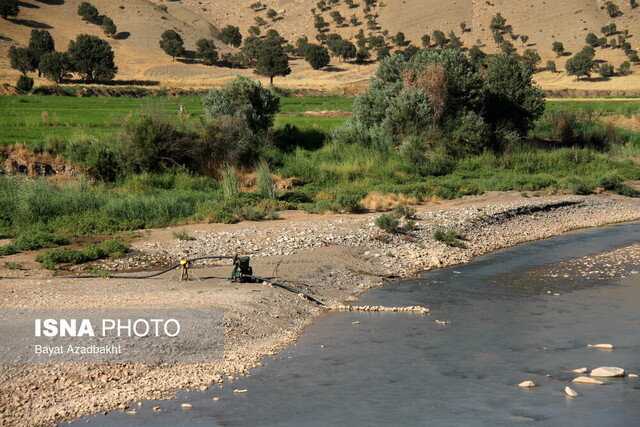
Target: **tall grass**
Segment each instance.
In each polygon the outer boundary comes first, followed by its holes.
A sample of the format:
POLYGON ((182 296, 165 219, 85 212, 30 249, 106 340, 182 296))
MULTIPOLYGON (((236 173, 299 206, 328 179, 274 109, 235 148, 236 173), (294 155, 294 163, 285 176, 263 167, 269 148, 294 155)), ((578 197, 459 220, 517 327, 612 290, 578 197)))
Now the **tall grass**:
POLYGON ((258 190, 259 195, 266 199, 275 199, 276 195, 275 182, 271 175, 270 169, 266 161, 262 161, 257 164, 256 170, 256 178, 258 190))

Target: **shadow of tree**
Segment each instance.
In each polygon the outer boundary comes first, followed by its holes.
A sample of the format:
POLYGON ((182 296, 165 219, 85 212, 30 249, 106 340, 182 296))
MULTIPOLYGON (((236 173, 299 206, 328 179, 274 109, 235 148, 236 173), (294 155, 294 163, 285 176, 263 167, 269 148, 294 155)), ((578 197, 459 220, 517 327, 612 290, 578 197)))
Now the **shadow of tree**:
POLYGON ((14 23, 19 25, 23 25, 31 28, 44 29, 49 29, 53 28, 53 27, 45 23, 40 22, 32 20, 24 19, 10 19, 10 21, 14 23))
POLYGON ((118 32, 114 37, 114 39, 119 40, 124 40, 128 38, 131 34, 132 33, 128 32, 124 31, 126 32, 118 32))
POLYGON ((24 1, 19 1, 18 4, 19 7, 31 9, 39 9, 40 7, 40 6, 29 3, 23 2, 24 1))
POLYGON ((38 1, 38 2, 50 5, 62 5, 66 2, 63 0, 35 0, 38 1))

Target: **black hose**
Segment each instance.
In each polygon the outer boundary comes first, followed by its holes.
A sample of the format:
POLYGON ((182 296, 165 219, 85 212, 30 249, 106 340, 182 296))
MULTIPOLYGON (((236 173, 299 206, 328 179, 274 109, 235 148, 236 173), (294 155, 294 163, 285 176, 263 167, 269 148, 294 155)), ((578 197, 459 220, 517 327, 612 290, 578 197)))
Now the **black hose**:
POLYGON ((317 299, 313 296, 299 289, 283 283, 277 282, 273 280, 253 275, 242 275, 243 278, 247 278, 260 281, 267 282, 273 285, 284 289, 289 291, 293 293, 300 294, 309 300, 317 304, 323 306, 327 306, 323 302, 317 299))

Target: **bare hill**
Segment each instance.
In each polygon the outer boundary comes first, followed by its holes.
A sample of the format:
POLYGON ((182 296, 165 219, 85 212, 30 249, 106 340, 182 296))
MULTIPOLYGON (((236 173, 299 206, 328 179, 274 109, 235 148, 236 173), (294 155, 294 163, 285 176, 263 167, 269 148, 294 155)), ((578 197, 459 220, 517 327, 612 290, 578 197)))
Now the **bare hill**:
MULTIPOLYGON (((623 14, 612 19, 607 13, 604 1, 566 0, 562 2, 547 0, 512 1, 508 0, 380 0, 370 9, 378 28, 368 25, 364 0, 354 0, 354 7, 349 7, 345 0, 333 4, 327 0, 326 11, 320 11, 316 0, 262 0, 264 7, 254 10, 250 6, 258 0, 198 0, 164 1, 130 0, 124 1, 92 0, 100 12, 112 18, 118 27, 119 37, 109 40, 115 51, 119 80, 150 80, 166 86, 203 87, 218 84, 238 74, 253 75, 252 71, 206 66, 189 59, 174 62, 159 48, 158 41, 161 33, 167 29, 174 29, 182 35, 188 50, 195 51, 195 40, 204 37, 211 38, 218 29, 230 24, 239 26, 245 37, 250 27, 256 25, 256 17, 266 21, 261 31, 274 28, 292 42, 304 34, 314 41, 316 33, 312 8, 330 24, 329 30, 351 39, 361 28, 367 33, 385 35, 388 41, 399 31, 405 32, 407 42, 421 46, 421 36, 437 29, 448 33, 453 30, 468 47, 477 44, 490 53, 497 50, 489 25, 492 17, 500 11, 516 34, 530 37, 524 44, 519 40, 512 41, 521 54, 527 48, 536 49, 542 58, 542 66, 548 60, 555 60, 558 70, 563 70, 569 55, 558 57, 550 48, 554 41, 561 41, 568 52, 575 53, 581 49, 586 35, 591 31, 601 37, 600 28, 614 21, 620 31, 628 30, 633 49, 640 49, 640 8, 632 9, 627 0, 613 0, 623 14), (330 15, 336 11, 347 20, 339 27, 330 15), (278 15, 274 18, 268 18, 267 9, 274 9, 278 15), (460 25, 463 21, 468 29, 463 34, 460 25)), ((52 34, 60 51, 78 34, 87 33, 104 37, 100 26, 83 22, 76 13, 80 0, 23 0, 19 17, 0 21, 0 81, 14 84, 19 73, 10 69, 6 55, 10 45, 27 45, 31 28, 47 28, 52 34)), ((334 59, 328 70, 314 71, 302 60, 292 60, 292 74, 285 78, 276 78, 276 84, 291 87, 317 86, 332 89, 353 85, 364 85, 376 66, 341 63, 334 59)), ((564 73, 540 72, 535 78, 544 88, 633 91, 640 91, 640 66, 634 65, 632 76, 577 81, 564 73)), ((628 58, 621 49, 596 48, 596 59, 617 66, 628 58)), ((234 50, 217 40, 217 45, 222 52, 234 50)))

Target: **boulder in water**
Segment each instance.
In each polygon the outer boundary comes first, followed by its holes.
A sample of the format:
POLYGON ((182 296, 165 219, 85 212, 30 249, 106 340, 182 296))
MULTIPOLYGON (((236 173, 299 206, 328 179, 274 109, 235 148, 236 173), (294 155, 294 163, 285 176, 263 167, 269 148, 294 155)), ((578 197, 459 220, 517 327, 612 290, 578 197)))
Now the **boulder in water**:
POLYGON ((517 385, 520 387, 522 387, 529 388, 534 387, 537 385, 532 381, 525 381, 517 385))
POLYGON ((599 367, 592 370, 590 374, 591 376, 600 377, 619 377, 624 376, 625 371, 621 368, 617 367, 599 367))
POLYGON ((565 386, 565 392, 568 396, 573 397, 577 397, 578 395, 578 393, 574 390, 571 388, 567 386, 566 388, 565 386))
POLYGON ((596 379, 583 376, 579 377, 578 377, 573 380, 574 383, 588 384, 595 385, 602 385, 603 383, 602 381, 596 380, 596 379))

